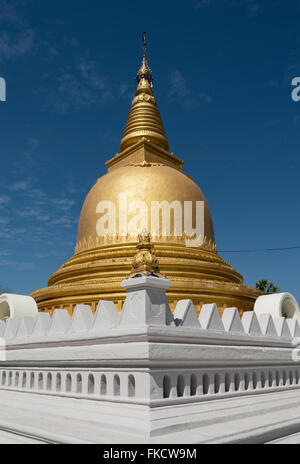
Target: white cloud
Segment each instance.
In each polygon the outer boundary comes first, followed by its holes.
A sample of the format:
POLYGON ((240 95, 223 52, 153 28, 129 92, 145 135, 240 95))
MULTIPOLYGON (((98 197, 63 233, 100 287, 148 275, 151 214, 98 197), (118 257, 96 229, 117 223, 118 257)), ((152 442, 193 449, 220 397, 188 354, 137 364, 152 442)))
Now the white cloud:
POLYGON ((0 60, 10 60, 16 57, 22 56, 28 54, 32 50, 34 41, 34 31, 31 29, 27 29, 17 33, 9 33, 5 30, 1 32, 0 37, 0 60))
POLYGON ((213 2, 213 0, 197 0, 194 4, 194 9, 198 10, 199 9, 206 6, 210 6, 213 2))
POLYGON ((11 197, 10 197, 7 195, 0 195, 0 207, 2 207, 11 201, 11 197))
POLYGON ((39 259, 43 259, 48 258, 52 256, 57 257, 61 257, 65 256, 65 252, 60 252, 52 250, 48 252, 36 253, 34 254, 34 258, 35 257, 39 259))
POLYGON ((23 217, 39 217, 42 213, 42 212, 41 208, 40 208, 28 206, 22 210, 20 210, 16 213, 20 216, 23 217))
POLYGON ((11 228, 5 227, 0 229, 0 238, 7 239, 12 239, 16 240, 18 237, 18 236, 23 235, 26 231, 26 229, 24 228, 17 228, 9 227, 11 228))
POLYGON ((74 56, 72 49, 67 62, 62 66, 55 68, 55 73, 49 73, 44 76, 46 84, 37 89, 36 94, 39 97, 56 112, 64 113, 73 110, 78 110, 83 107, 94 105, 101 105, 105 104, 113 99, 115 94, 119 93, 119 89, 115 89, 109 78, 99 69, 99 65, 95 62, 89 59, 83 54, 79 56, 74 56))
POLYGON ((184 98, 190 95, 190 91, 184 78, 181 72, 177 69, 178 70, 173 70, 170 75, 170 79, 171 87, 168 94, 169 97, 175 97, 184 98))
POLYGON ((28 190, 29 186, 28 182, 24 181, 18 181, 20 182, 16 182, 9 186, 9 189, 13 191, 24 191, 28 190))
POLYGON ((202 93, 198 94, 199 99, 204 101, 206 103, 211 103, 213 100, 213 98, 209 95, 205 93, 202 93))
POLYGON ((9 256, 13 255, 12 254, 12 253, 8 251, 0 250, 0 256, 1 258, 9 256))
POLYGON ((27 206, 22 210, 17 211, 17 213, 20 217, 27 218, 35 218, 36 220, 43 221, 49 221, 50 219, 49 213, 48 215, 46 211, 45 213, 42 208, 38 207, 27 206))
POLYGON ((252 3, 252 1, 248 7, 247 13, 248 11, 248 16, 250 19, 256 17, 260 9, 260 5, 256 3, 252 3))
POLYGON ((124 83, 119 86, 119 93, 120 97, 121 97, 127 100, 132 99, 134 94, 131 88, 128 84, 124 83))
POLYGON ((0 262, 0 266, 3 267, 7 267, 11 268, 16 271, 22 271, 35 270, 36 268, 34 264, 29 262, 24 262, 12 260, 1 260, 0 262))
POLYGON ((0 23, 1 27, 0 38, 0 61, 12 60, 19 57, 29 54, 34 49, 35 32, 27 23, 24 16, 20 14, 20 9, 27 4, 24 2, 2 1, 0 0, 0 23))
POLYGON ((47 202, 48 200, 47 194, 43 191, 40 189, 35 188, 32 188, 28 189, 26 194, 28 198, 32 200, 34 203, 39 204, 43 204, 47 202))
POLYGON ((68 211, 76 204, 75 201, 67 197, 63 197, 59 198, 53 199, 53 204, 59 209, 64 211, 68 211))
POLYGON ((5 1, 1 1, 0 4, 0 22, 6 22, 16 24, 22 24, 23 20, 19 15, 16 10, 15 6, 11 1, 9 2, 5 1))
POLYGON ((28 145, 33 149, 35 149, 39 147, 40 146, 40 142, 39 139, 38 139, 34 137, 30 137, 28 140, 28 145))
POLYGON ((171 101, 178 102, 187 109, 189 109, 197 106, 201 103, 210 104, 214 99, 208 94, 204 92, 200 92, 196 91, 190 89, 180 70, 176 69, 171 72, 169 77, 170 83, 170 89, 168 93, 168 96, 171 101))
POLYGON ((249 19, 255 18, 262 9, 262 8, 275 7, 280 3, 273 0, 264 0, 264 3, 260 0, 195 0, 194 5, 194 10, 199 10, 205 7, 216 6, 221 6, 229 8, 235 8, 239 7, 243 8, 246 14, 249 19))
POLYGON ((51 225, 60 225, 64 227, 65 228, 72 228, 74 225, 76 221, 72 218, 68 217, 61 217, 54 219, 51 221, 51 225))

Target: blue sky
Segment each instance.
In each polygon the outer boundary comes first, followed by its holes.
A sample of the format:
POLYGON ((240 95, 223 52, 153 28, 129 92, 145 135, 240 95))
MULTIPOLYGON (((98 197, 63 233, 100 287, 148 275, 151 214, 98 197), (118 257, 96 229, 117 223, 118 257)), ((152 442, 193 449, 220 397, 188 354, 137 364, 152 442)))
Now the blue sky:
MULTIPOLYGON (((193 177, 205 194, 213 217, 218 250, 262 249, 300 245, 299 181, 300 167, 300 104, 291 100, 291 79, 300 75, 300 0, 213 0, 102 2, 94 0, 36 0, 0 1, 0 75, 7 81, 7 102, 0 102, 0 286, 21 294, 45 286, 50 275, 73 254, 79 215, 84 198, 98 177, 106 172, 104 163, 119 150, 119 144, 136 84, 134 78, 141 61, 141 31, 148 31, 148 60, 154 75, 154 89, 172 152, 185 160, 185 172, 193 177)), ((268 278, 300 300, 300 249, 286 251, 239 253, 220 252, 222 256, 244 275, 245 283, 254 286, 257 279, 268 278)))

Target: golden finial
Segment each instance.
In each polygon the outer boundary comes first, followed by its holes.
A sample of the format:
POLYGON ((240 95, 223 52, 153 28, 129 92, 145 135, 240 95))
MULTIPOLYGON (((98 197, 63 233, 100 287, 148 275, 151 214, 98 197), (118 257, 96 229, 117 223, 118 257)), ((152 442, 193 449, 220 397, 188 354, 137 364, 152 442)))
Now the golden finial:
POLYGON ((146 31, 143 31, 142 37, 143 43, 143 56, 146 57, 146 31))
POLYGON ((153 245, 151 242, 151 238, 150 234, 142 234, 138 236, 138 244, 136 245, 137 251, 133 259, 131 272, 129 277, 139 277, 142 275, 150 275, 158 277, 161 277, 160 272, 158 260, 153 251, 153 245))
POLYGON ((152 88, 153 84, 152 85, 153 79, 152 72, 147 63, 146 54, 146 49, 147 51, 146 44, 146 31, 144 31, 142 36, 143 44, 143 54, 142 65, 137 74, 136 79, 139 84, 142 79, 145 79, 149 84, 150 88, 152 88))

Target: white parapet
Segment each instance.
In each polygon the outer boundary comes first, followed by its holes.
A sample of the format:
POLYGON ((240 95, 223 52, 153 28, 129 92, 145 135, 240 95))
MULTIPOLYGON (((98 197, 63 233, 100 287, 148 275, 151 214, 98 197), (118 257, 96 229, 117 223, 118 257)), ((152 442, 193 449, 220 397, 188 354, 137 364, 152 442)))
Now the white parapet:
POLYGON ((254 311, 257 316, 268 313, 274 317, 284 317, 288 319, 297 319, 300 323, 300 312, 298 304, 295 298, 289 293, 286 292, 282 293, 278 293, 267 295, 260 296, 255 302, 254 311))
MULTIPOLYGON (((126 393, 128 385, 135 385, 135 397, 139 402, 170 401, 175 399, 199 401, 203 397, 189 392, 206 391, 207 377, 210 386, 206 394, 223 394, 240 395, 244 392, 237 379, 234 387, 213 387, 220 377, 221 383, 239 376, 260 376, 279 375, 287 369, 300 377, 300 370, 292 355, 299 341, 300 327, 297 319, 286 319, 280 315, 285 310, 288 316, 295 316, 295 300, 289 294, 261 297, 259 311, 245 313, 241 319, 237 308, 226 308, 221 318, 216 304, 203 305, 198 319, 192 300, 182 300, 177 303, 173 318, 165 293, 171 284, 167 279, 149 275, 126 279, 122 284, 127 289, 127 295, 120 318, 113 302, 100 301, 95 316, 88 305, 77 305, 72 318, 65 309, 55 309, 52 319, 48 314, 34 312, 33 316, 11 317, 0 323, 0 335, 5 341, 5 359, 0 365, 0 372, 9 378, 10 372, 15 372, 17 376, 26 375, 25 387, 18 383, 17 390, 27 388, 29 374, 41 379, 39 390, 43 390, 45 394, 60 392, 59 387, 44 389, 45 377, 58 376, 57 385, 66 384, 64 394, 83 394, 82 390, 71 391, 66 386, 71 375, 73 385, 94 378, 99 392, 102 376, 105 376, 109 401, 133 400, 134 396, 126 393), (272 300, 277 311, 271 312, 272 300), (120 387, 120 393, 114 394, 120 387), (67 363, 69 367, 62 367, 67 363)), ((11 305, 16 302, 23 303, 23 315, 28 297, 10 295, 2 301, 11 305)), ((286 388, 291 386, 283 381, 274 386, 271 382, 268 388, 286 388)), ((9 380, 0 381, 0 387, 13 387, 9 380)), ((91 390, 86 385, 86 393, 91 390)))
MULTIPOLYGON (((183 434, 176 438, 170 435, 170 440, 199 440, 194 411, 199 412, 199 422, 206 413, 205 403, 216 399, 227 402, 231 399, 235 412, 244 401, 252 415, 252 403, 258 418, 264 418, 267 414, 261 414, 259 408, 265 401, 258 398, 263 394, 278 395, 279 400, 293 394, 298 402, 300 395, 300 356, 298 360, 300 327, 296 314, 299 309, 291 295, 262 297, 256 311, 244 313, 241 319, 237 308, 226 308, 221 318, 217 304, 202 305, 199 318, 191 299, 179 301, 172 315, 165 293, 171 283, 166 279, 150 275, 126 279, 122 284, 128 291, 120 318, 113 302, 100 301, 95 316, 88 305, 77 305, 72 318, 65 309, 55 309, 52 319, 47 313, 34 313, 33 318, 25 314, 17 318, 10 312, 6 322, 0 322, 0 338, 4 343, 0 357, 0 428, 7 427, 18 432, 30 434, 23 424, 24 415, 18 401, 27 408, 26 424, 29 428, 38 416, 42 419, 41 432, 35 431, 32 435, 46 437, 51 425, 44 413, 51 401, 51 418, 54 412, 56 423, 62 422, 62 429, 69 414, 75 411, 82 424, 102 439, 114 437, 118 434, 147 441, 177 431, 183 434), (10 417, 5 418, 8 403, 10 417), (153 419, 153 411, 157 411, 157 417, 153 419), (272 300, 276 310, 272 311, 272 300), (11 418, 12 408, 15 415, 11 418)), ((81 430, 74 432, 73 443, 81 439, 81 430)), ((124 437, 120 435, 115 441, 123 442, 124 437)), ((212 404, 208 411, 219 409, 212 404)), ((61 434, 57 434, 55 440, 61 439, 61 434)))
POLYGON ((38 311, 37 305, 35 301, 32 297, 28 296, 13 294, 9 294, 8 293, 0 295, 0 320, 5 320, 8 318, 13 318, 25 316, 35 317, 37 315, 38 311))

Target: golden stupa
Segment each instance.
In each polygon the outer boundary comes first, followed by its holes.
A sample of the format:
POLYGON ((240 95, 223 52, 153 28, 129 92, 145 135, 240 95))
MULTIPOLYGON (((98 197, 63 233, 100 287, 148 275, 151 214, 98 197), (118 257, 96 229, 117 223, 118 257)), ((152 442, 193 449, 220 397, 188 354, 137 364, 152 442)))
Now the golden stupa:
MULTIPOLYGON (((186 236, 177 234, 174 224, 166 234, 162 230, 155 236, 151 235, 161 272, 173 283, 167 294, 172 311, 179 299, 192 299, 198 312, 204 303, 217 303, 221 314, 225 307, 237 307, 240 312, 252 310, 256 299, 262 293, 255 289, 244 285, 242 276, 217 254, 212 221, 206 200, 201 190, 192 179, 182 171, 183 161, 169 152, 169 146, 162 122, 152 90, 152 73, 146 61, 146 45, 144 41, 142 66, 137 74, 138 86, 129 113, 120 147, 120 152, 106 163, 108 173, 98 180, 86 197, 80 216, 75 254, 50 277, 48 287, 35 291, 31 295, 36 301, 40 311, 48 311, 52 314, 55 308, 65 308, 72 314, 76 304, 89 304, 94 312, 99 299, 113 300, 120 312, 125 298, 125 291, 121 286, 121 281, 127 277, 131 269, 139 233, 134 234, 124 228, 124 210, 133 202, 146 204, 150 210, 151 202, 180 202, 182 206, 187 202, 204 202, 204 239, 201 246, 186 246, 186 236), (97 225, 100 216, 98 205, 109 201, 117 205, 114 219, 118 232, 113 234, 99 235, 97 225)), ((152 230, 149 222, 147 230, 152 230)))

